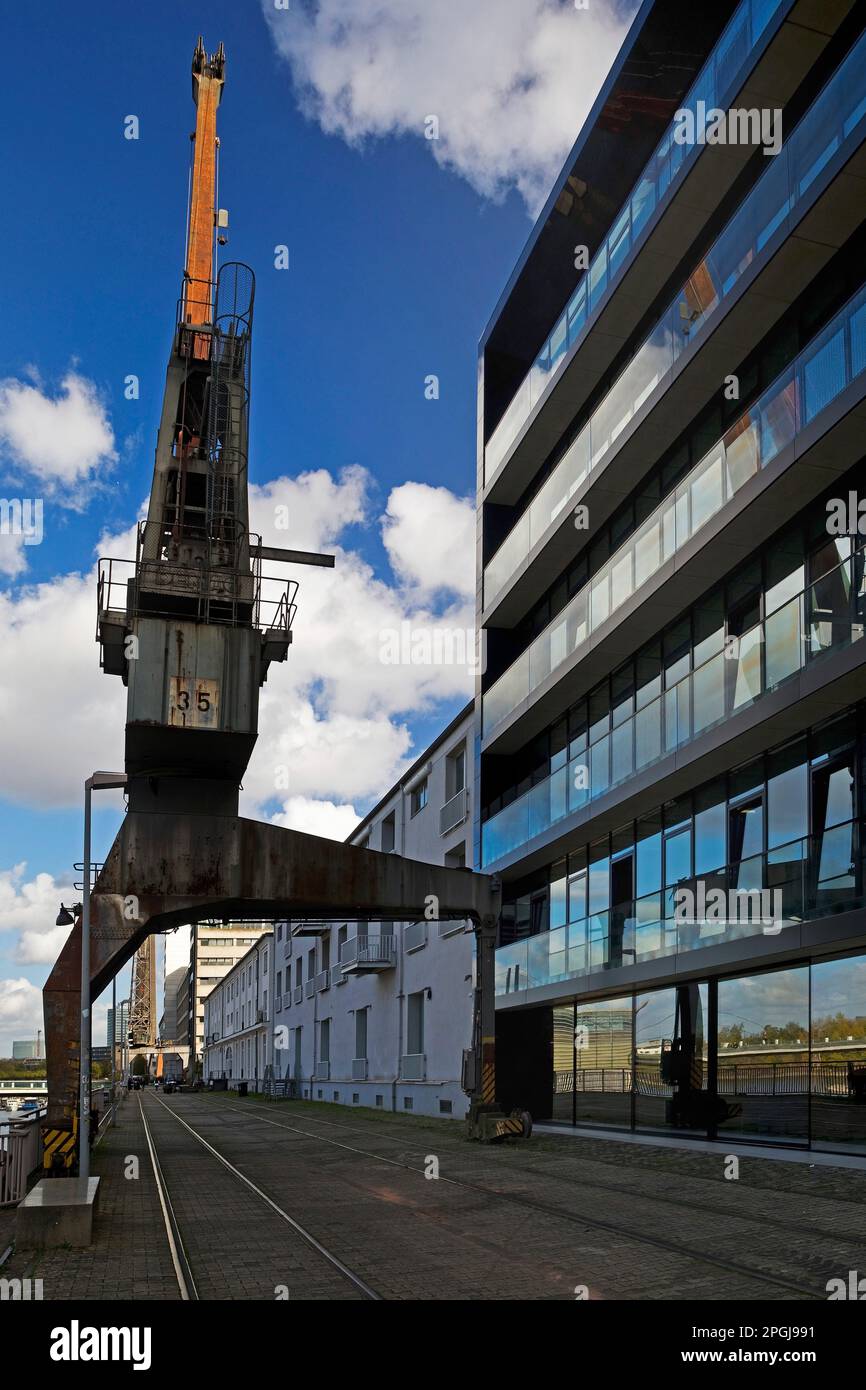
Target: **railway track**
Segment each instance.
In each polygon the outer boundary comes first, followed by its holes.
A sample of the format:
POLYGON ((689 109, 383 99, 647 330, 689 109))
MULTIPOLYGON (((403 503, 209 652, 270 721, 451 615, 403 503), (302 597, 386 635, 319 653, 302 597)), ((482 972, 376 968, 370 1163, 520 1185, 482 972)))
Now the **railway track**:
MULTIPOLYGON (((808 1284, 771 1274, 752 1265, 718 1256, 676 1240, 639 1231, 601 1218, 507 1192, 463 1178, 443 1177, 440 1173, 439 1182, 570 1223, 609 1234, 681 1257, 698 1265, 707 1266, 801 1298, 827 1300, 826 1287, 808 1284)), ((302 1123, 292 1124, 263 1115, 251 1102, 242 1107, 205 1100, 204 1104, 214 1113, 227 1110, 260 1123, 411 1172, 426 1181, 425 1168, 384 1154, 360 1148, 303 1126, 327 1126, 372 1136, 370 1130, 336 1121, 305 1115, 302 1123)), ((803 1233, 802 1226, 755 1214, 733 1213, 726 1208, 714 1207, 715 1214, 752 1223, 760 1228, 769 1224, 781 1230, 803 1233)), ((705 1213, 711 1209, 708 1205, 654 1195, 641 1194, 641 1203, 662 1203, 705 1213)), ((604 1191, 621 1196, 634 1196, 633 1190, 591 1179, 581 1180, 581 1192, 604 1191)), ((833 1232, 816 1232, 816 1236, 862 1247, 862 1237, 845 1237, 833 1232)), ((533 1170, 523 1167, 522 1171, 532 1175, 533 1170)))
POLYGON ((189 1239, 184 1240, 184 1227, 188 1219, 180 1213, 184 1193, 179 1184, 173 1200, 171 1171, 172 1159, 165 1142, 166 1131, 159 1132, 152 1122, 154 1118, 153 1105, 157 1106, 205 1151, 211 1161, 233 1177, 239 1187, 250 1193, 284 1225, 287 1242, 296 1246, 300 1242, 351 1287, 356 1295, 365 1300, 380 1301, 381 1296, 301 1223, 274 1200, 171 1107, 154 1095, 146 1106, 139 1094, 138 1104, 180 1297, 184 1301, 198 1301, 207 1294, 201 1292, 202 1281, 196 1279, 189 1251, 189 1239))
MULTIPOLYGON (((804 1229, 801 1222, 774 1217, 763 1213, 746 1214, 733 1212, 730 1207, 705 1201, 689 1201, 678 1192, 674 1195, 659 1193, 643 1194, 642 1200, 672 1206, 676 1211, 691 1210, 700 1214, 712 1213, 719 1216, 759 1222, 763 1226, 801 1235, 804 1229)), ((315 1116, 306 1115, 303 1122, 353 1132, 373 1139, 378 1138, 395 1143, 402 1143, 396 1136, 383 1135, 379 1126, 328 1120, 315 1116)), ((814 1237, 853 1246, 862 1251, 866 1242, 866 1235, 846 1233, 809 1225, 808 1233, 814 1237)), ((588 1176, 582 1171, 581 1186, 582 1191, 596 1190, 624 1197, 634 1197, 634 1188, 588 1176)), ((509 1162, 509 1172, 519 1172, 530 1178, 543 1176, 545 1180, 571 1187, 573 1183, 570 1177, 516 1162, 509 1162)), ((403 1151, 416 1154, 423 1159, 423 1151, 407 1149, 403 1151)), ((459 1152, 460 1145, 449 1143, 448 1147, 455 1152, 459 1152)), ((591 1163, 603 1165, 605 1160, 594 1157, 591 1163)), ((862 1209, 860 1201, 851 1201, 858 1212, 862 1209)), ((257 1116, 262 1119, 268 1118, 257 1111, 257 1116)), ((241 1114, 239 1107, 230 1107, 241 1114)), ((497 1195, 494 1189, 490 1189, 491 1195, 497 1195)), ((256 1104, 249 1101, 250 1108, 256 1104)))

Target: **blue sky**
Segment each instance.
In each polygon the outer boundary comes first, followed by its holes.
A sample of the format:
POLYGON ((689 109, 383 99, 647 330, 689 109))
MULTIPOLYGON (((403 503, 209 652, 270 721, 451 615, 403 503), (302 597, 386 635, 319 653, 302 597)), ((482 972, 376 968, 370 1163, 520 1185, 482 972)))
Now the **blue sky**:
MULTIPOLYGON (((227 45, 227 84, 220 114, 221 202, 231 214, 229 257, 250 263, 257 275, 249 478, 259 492, 252 525, 286 499, 293 523, 279 543, 336 550, 335 576, 302 574, 293 662, 272 680, 245 810, 341 836, 464 702, 472 686, 468 673, 394 673, 377 665, 371 633, 407 617, 471 624, 471 502, 475 477, 475 363, 478 338, 531 228, 531 219, 598 88, 625 27, 601 5, 589 19, 563 0, 478 0, 471 13, 453 0, 431 7, 421 0, 325 0, 277 14, 270 0, 62 4, 44 6, 4 6, 0 134, 4 183, 4 253, 0 279, 0 496, 44 499, 44 537, 0 568, 0 951, 0 1056, 11 1036, 29 1036, 38 988, 59 945, 52 920, 81 852, 80 788, 89 771, 122 758, 123 694, 120 682, 99 674, 92 570, 102 537, 126 538, 147 493, 182 261, 192 105, 188 67, 199 30, 209 50, 227 45), (296 777, 289 801, 274 795, 269 777, 283 757, 296 777), (434 112, 442 123, 439 143, 424 139, 424 119, 434 112), (290 270, 273 268, 277 244, 289 246, 290 270), (440 378, 439 400, 424 399, 429 374, 440 378), (135 374, 141 398, 125 400, 124 381, 135 374), (139 118, 139 139, 123 138, 128 115, 139 118), (352 644, 367 618, 366 658, 352 644)), ((107 852, 119 815, 110 805, 96 813, 95 856, 107 852)))

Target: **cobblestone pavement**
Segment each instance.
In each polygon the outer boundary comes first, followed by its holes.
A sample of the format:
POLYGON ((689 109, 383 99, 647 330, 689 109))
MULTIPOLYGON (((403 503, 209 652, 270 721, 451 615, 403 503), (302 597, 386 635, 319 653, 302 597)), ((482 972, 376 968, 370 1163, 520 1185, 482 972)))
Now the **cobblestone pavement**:
POLYGON ((43 1251, 16 1250, 1 1272, 4 1277, 42 1279, 44 1300, 178 1299, 179 1295, 136 1097, 125 1094, 119 1107, 117 1126, 108 1129, 92 1156, 91 1172, 101 1178, 98 1209, 94 1224, 94 1245, 84 1249, 61 1248, 43 1251), (138 1178, 124 1177, 124 1172, 134 1170, 127 1160, 130 1156, 138 1159, 138 1178))
MULTIPOLYGON (((271 1102, 232 1094, 156 1096, 146 1091, 143 1102, 198 1291, 202 1299, 357 1299, 365 1295, 266 1204, 265 1195, 384 1299, 516 1299, 594 1299, 752 1301, 826 1299, 826 1281, 866 1267, 866 1171, 740 1158, 738 1181, 725 1180, 725 1154, 549 1136, 501 1147, 470 1144, 457 1123, 304 1102, 271 1102), (261 1196, 244 1185, 179 1122, 180 1117, 261 1190, 261 1196)), ((43 1277, 46 1298, 175 1298, 179 1296, 135 1095, 95 1156, 94 1170, 103 1176, 102 1200, 91 1250, 15 1254, 2 1272, 9 1277, 43 1277), (140 1157, 140 1177, 133 1182, 121 1174, 126 1153, 140 1157)))

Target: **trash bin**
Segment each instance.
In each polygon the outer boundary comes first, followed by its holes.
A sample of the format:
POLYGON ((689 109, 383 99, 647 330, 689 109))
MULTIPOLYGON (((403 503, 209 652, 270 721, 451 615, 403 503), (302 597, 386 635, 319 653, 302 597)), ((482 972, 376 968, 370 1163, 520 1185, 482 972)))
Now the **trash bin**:
POLYGON ((248 1092, 248 1083, 245 1081, 240 1081, 237 1088, 239 1096, 247 1096, 248 1092))

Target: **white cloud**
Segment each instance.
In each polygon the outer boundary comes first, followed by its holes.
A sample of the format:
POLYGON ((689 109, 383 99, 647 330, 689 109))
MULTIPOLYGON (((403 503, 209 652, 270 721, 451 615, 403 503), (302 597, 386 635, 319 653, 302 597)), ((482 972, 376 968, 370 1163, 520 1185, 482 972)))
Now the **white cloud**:
POLYGON ((27 569, 27 560, 25 556, 23 535, 6 532, 0 532, 0 575, 4 575, 9 578, 15 578, 27 569))
POLYGON ((54 963, 71 927, 58 927, 54 925, 61 900, 70 905, 78 899, 71 882, 59 883, 48 873, 38 873, 30 880, 25 880, 26 864, 22 863, 0 871, 0 932, 18 932, 18 940, 15 950, 15 959, 24 964, 54 963))
POLYGON ((361 819, 351 805, 338 805, 331 801, 316 800, 300 796, 287 799, 283 811, 272 818, 276 824, 314 835, 341 841, 345 840, 361 819))
POLYGON ((406 584, 415 588, 427 598, 446 590, 470 599, 475 589, 475 511, 471 500, 457 498, 448 489, 410 482, 391 490, 383 523, 383 539, 393 570, 406 584))
MULTIPOLYGON (((24 977, 0 979, 0 1033, 12 1037, 25 1039, 35 1037, 36 1030, 43 1027, 42 996, 41 990, 24 977)), ((0 1044, 0 1055, 11 1055, 11 1046, 0 1044)))
MULTIPOLYGON (((246 807, 252 809, 276 797, 332 798, 339 804, 384 793, 405 767, 413 751, 407 717, 441 703, 470 697, 474 677, 464 664, 386 664, 386 636, 408 625, 412 631, 434 624, 472 634, 475 619, 470 597, 462 595, 437 610, 418 586, 419 571, 399 574, 396 585, 379 578, 357 553, 338 544, 340 533, 349 524, 368 523, 370 476, 358 468, 347 470, 336 480, 321 471, 251 489, 252 529, 261 533, 266 544, 331 551, 336 557, 335 570, 304 568, 281 571, 300 580, 293 641, 286 664, 272 667, 261 699, 258 743, 244 781, 246 807), (288 507, 290 532, 276 528, 279 507, 288 507)), ((410 484, 391 493, 385 515, 399 519, 394 556, 404 559, 406 537, 419 533, 433 498, 438 515, 462 516, 467 505, 443 490, 410 484)), ((441 540, 428 533, 427 546, 435 551, 441 540)), ((434 569, 425 567, 419 577, 429 579, 434 569)))
POLYGON ((97 767, 122 766, 126 692, 119 679, 105 677, 98 665, 98 648, 94 640, 96 609, 95 573, 84 576, 71 573, 17 593, 0 591, 0 746, 3 797, 14 802, 37 806, 78 805, 83 797, 83 780, 97 767))
POLYGON ((111 468, 116 460, 114 433, 108 415, 94 384, 72 370, 61 381, 60 392, 52 397, 38 384, 12 378, 0 381, 0 452, 4 458, 34 479, 49 493, 61 491, 67 505, 76 505, 75 489, 98 474, 111 468))
MULTIPOLYGON (((336 569, 265 567, 300 581, 293 641, 286 663, 272 666, 261 696, 258 743, 244 781, 243 812, 254 815, 296 797, 333 801, 339 807, 383 794, 413 757, 409 717, 470 696, 474 678, 465 664, 386 663, 386 635, 438 625, 471 636, 474 620, 471 598, 463 592, 436 606, 419 584, 434 585, 439 540, 427 539, 433 563, 411 563, 407 548, 433 506, 438 516, 465 519, 467 504, 444 491, 409 484, 392 492, 384 513, 393 523, 389 545, 402 577, 379 577, 351 545, 350 527, 374 527, 379 509, 372 506, 372 479, 362 468, 350 468, 335 478, 323 469, 251 488, 251 525, 270 545, 335 552, 336 569), (289 530, 281 528, 282 508, 287 508, 289 530)), ((3 769, 2 795, 12 802, 40 806, 79 806, 84 778, 96 767, 122 766, 126 692, 120 680, 100 672, 95 637, 95 570, 86 575, 70 574, 16 593, 0 593, 0 765, 3 769)), ((99 554, 125 557, 134 554, 134 532, 99 540, 99 554)), ((105 793, 99 805, 120 804, 118 795, 105 793)), ((446 568, 456 574, 459 560, 451 553, 446 568)))
POLYGON ((277 9, 270 0, 261 0, 278 52, 289 63, 302 110, 326 131, 356 145, 371 137, 409 134, 424 139, 427 117, 438 117, 438 139, 429 139, 429 148, 440 164, 455 171, 486 197, 497 197, 514 186, 533 212, 541 205, 593 102, 625 34, 628 24, 614 0, 597 0, 582 10, 570 0, 345 0, 321 0, 314 6, 277 9))

